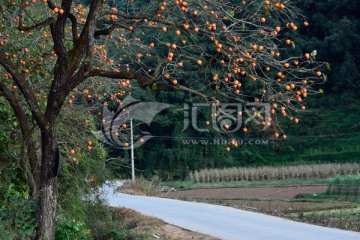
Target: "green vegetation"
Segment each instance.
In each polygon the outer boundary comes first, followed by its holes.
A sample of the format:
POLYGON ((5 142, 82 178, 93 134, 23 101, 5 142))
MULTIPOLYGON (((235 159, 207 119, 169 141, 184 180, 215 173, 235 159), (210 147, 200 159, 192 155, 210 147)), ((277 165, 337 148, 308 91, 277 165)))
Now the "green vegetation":
POLYGON ((360 216, 359 218, 360 212, 360 207, 354 207, 354 208, 334 210, 321 211, 313 211, 305 213, 298 213, 297 215, 300 220, 303 221, 334 228, 338 228, 343 229, 354 231, 360 231, 360 216))
POLYGON ((139 214, 131 210, 127 209, 119 209, 111 208, 104 206, 102 202, 88 202, 87 205, 85 213, 86 213, 85 225, 91 230, 91 239, 108 239, 125 240, 137 238, 142 239, 151 239, 152 236, 149 233, 153 226, 157 224, 157 221, 146 217, 139 214))
POLYGON ((0 239, 30 239, 34 236, 36 224, 35 218, 36 210, 36 205, 35 201, 29 197, 26 191, 26 185, 14 184, 8 184, 6 189, 3 189, 4 185, 0 185, 1 189, 0 190, 0 196, 4 197, 0 201, 1 205, 0 210, 0 239))
POLYGON ((352 201, 356 201, 360 202, 360 175, 356 176, 337 177, 332 181, 331 181, 325 194, 325 196, 336 199, 342 199, 352 201))

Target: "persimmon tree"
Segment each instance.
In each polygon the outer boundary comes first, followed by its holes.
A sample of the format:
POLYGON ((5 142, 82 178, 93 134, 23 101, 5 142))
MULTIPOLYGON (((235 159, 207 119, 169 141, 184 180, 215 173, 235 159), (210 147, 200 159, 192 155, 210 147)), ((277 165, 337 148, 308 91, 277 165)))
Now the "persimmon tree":
POLYGON ((39 206, 37 239, 54 239, 57 196, 58 122, 64 106, 85 100, 94 101, 107 97, 115 104, 121 104, 122 98, 131 92, 133 85, 152 91, 185 91, 217 106, 221 102, 235 102, 244 103, 255 102, 271 104, 273 117, 262 119, 262 124, 277 127, 277 115, 285 117, 297 123, 296 112, 305 109, 303 101, 310 93, 317 93, 311 87, 326 78, 320 71, 323 64, 313 61, 313 54, 306 53, 296 56, 291 55, 295 43, 290 39, 291 32, 308 25, 303 16, 287 1, 252 0, 248 1, 177 0, 161 1, 122 1, 114 5, 113 1, 92 0, 85 4, 75 0, 54 0, 30 1, 6 0, 0 2, 1 13, 0 54, 1 76, 0 93, 9 103, 19 123, 26 152, 29 169, 27 176, 31 179, 33 190, 39 195, 39 206), (37 126, 41 134, 41 152, 36 152, 32 124, 37 126))

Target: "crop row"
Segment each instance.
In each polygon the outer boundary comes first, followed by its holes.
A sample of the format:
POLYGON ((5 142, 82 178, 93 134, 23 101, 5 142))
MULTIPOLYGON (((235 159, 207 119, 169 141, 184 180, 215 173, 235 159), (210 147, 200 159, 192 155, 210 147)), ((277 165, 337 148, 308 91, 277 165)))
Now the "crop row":
POLYGON ((354 163, 347 163, 345 164, 322 164, 300 165, 293 166, 271 167, 243 168, 244 167, 235 168, 237 167, 220 169, 204 169, 197 171, 190 172, 189 176, 189 180, 199 183, 224 182, 237 181, 250 181, 273 180, 298 179, 315 178, 325 178, 334 177, 338 175, 354 175, 360 173, 360 164, 354 163))

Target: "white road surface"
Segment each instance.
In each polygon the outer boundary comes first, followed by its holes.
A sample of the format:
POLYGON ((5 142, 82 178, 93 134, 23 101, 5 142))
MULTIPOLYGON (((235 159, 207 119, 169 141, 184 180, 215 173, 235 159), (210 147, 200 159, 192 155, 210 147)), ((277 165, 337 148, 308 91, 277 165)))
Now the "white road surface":
POLYGON ((322 227, 288 220, 280 218, 233 208, 215 205, 182 201, 169 199, 131 195, 115 192, 116 188, 121 185, 121 182, 112 182, 111 184, 103 186, 100 191, 103 197, 109 206, 131 208, 143 214, 159 218, 170 224, 186 229, 206 234, 226 240, 360 240, 360 233, 322 227))

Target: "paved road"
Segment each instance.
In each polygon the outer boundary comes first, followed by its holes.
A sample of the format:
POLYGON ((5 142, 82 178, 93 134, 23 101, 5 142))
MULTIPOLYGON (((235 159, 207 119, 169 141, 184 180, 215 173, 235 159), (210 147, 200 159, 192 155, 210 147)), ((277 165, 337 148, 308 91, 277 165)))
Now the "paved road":
POLYGON ((245 211, 233 208, 201 203, 197 203, 168 199, 131 195, 114 192, 114 189, 122 183, 113 183, 112 185, 104 186, 101 190, 103 196, 109 205, 115 207, 124 207, 133 209, 144 214, 162 219, 166 222, 180 227, 186 229, 214 236, 226 240, 360 240, 360 233, 322 227, 288 220, 257 213, 245 211))

